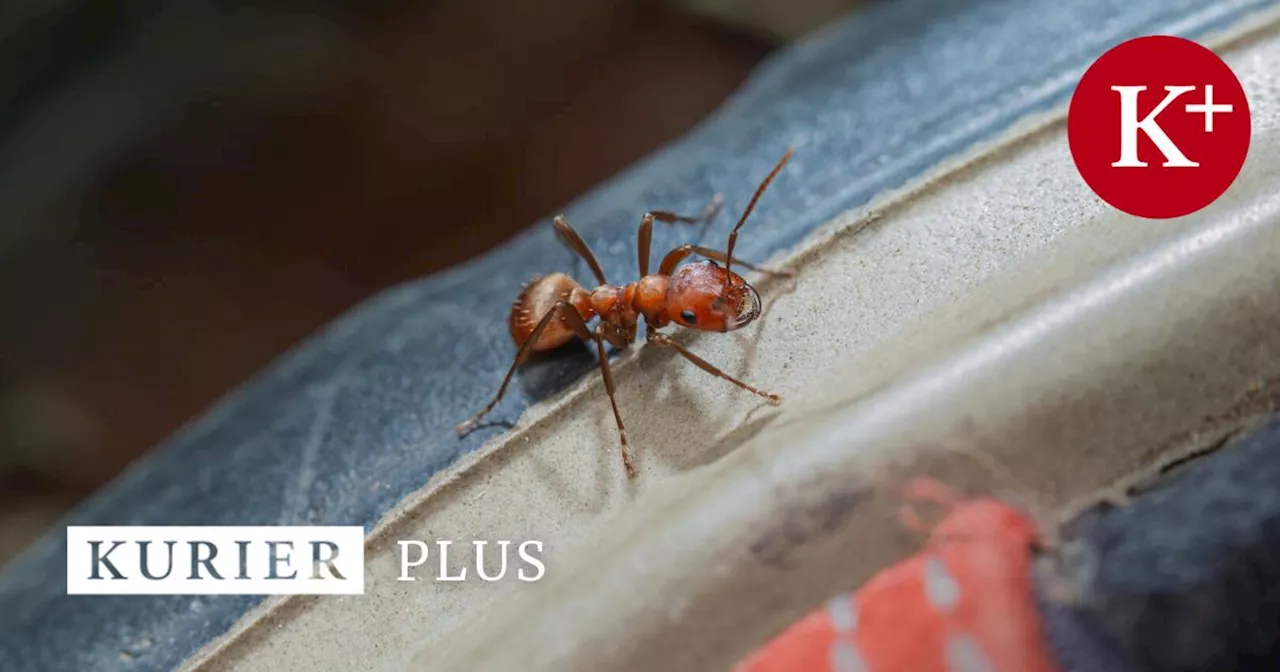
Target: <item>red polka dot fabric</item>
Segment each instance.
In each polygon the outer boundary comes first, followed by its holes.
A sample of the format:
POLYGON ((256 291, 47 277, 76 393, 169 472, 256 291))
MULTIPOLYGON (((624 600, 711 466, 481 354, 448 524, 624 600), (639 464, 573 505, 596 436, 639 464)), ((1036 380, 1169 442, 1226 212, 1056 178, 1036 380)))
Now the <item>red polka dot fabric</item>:
POLYGON ((927 545, 916 554, 878 573, 857 592, 838 596, 799 621, 738 665, 735 672, 1060 672, 1042 628, 1036 601, 1032 562, 1037 532, 1034 523, 1020 511, 991 498, 952 502, 944 519, 932 530, 927 545))

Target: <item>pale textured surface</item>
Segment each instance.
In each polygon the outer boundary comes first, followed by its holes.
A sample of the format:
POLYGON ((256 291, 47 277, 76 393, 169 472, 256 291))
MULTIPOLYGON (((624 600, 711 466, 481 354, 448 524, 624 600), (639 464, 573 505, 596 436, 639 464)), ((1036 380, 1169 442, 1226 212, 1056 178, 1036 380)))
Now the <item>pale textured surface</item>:
MULTIPOLYGON (((1215 243, 1259 235, 1270 244, 1252 261, 1275 260, 1277 239, 1259 233, 1257 221, 1214 238, 1216 219, 1267 187, 1279 108, 1266 62, 1280 55, 1280 41, 1271 39, 1230 56, 1255 106, 1254 158, 1229 198, 1197 217, 1171 222, 1143 222, 1108 211, 1083 185, 1069 160, 1063 128, 1056 126, 953 175, 902 204, 886 207, 868 228, 848 227, 798 259, 802 271, 794 287, 771 286, 773 302, 760 327, 748 329, 754 361, 729 368, 789 398, 777 413, 660 352, 643 352, 619 367, 618 393, 630 427, 642 476, 629 486, 619 468, 609 407, 596 380, 547 414, 533 412, 511 442, 466 470, 385 532, 389 539, 542 539, 557 585, 506 584, 522 599, 495 615, 483 607, 501 588, 485 584, 396 583, 395 546, 371 546, 366 597, 320 601, 265 623, 261 645, 234 646, 218 669, 304 669, 317 664, 398 669, 417 646, 428 669, 448 652, 456 669, 646 669, 627 653, 648 645, 661 669, 698 669, 725 654, 695 651, 695 630, 728 652, 745 643, 724 633, 760 628, 741 620, 761 614, 720 598, 726 624, 692 626, 682 611, 711 608, 708 587, 739 566, 727 559, 723 569, 695 542, 723 523, 731 528, 708 545, 743 548, 734 508, 754 508, 783 475, 806 470, 794 450, 846 452, 842 440, 870 451, 919 448, 964 412, 973 413, 971 433, 995 440, 1003 430, 1026 439, 1025 413, 1044 413, 1033 431, 1045 447, 1114 441, 1115 455, 1078 455, 1033 478, 1049 504, 1100 486, 1137 466, 1140 453, 1184 430, 1179 419, 1229 404, 1242 387, 1238 368, 1224 367, 1192 388, 1175 373, 1123 384, 1116 360, 1146 349, 1138 335, 1162 334, 1211 304, 1212 291, 1178 308, 1154 308, 1151 322, 1126 324, 1127 312, 1105 304, 1143 280, 1147 299, 1159 295, 1171 269, 1150 280, 1140 270, 1170 254, 1176 263, 1207 263, 1179 256, 1181 237, 1215 243), (1067 414, 1107 399, 1097 386, 1122 394, 1125 384, 1152 388, 1148 393, 1113 406, 1112 416, 1079 425, 1067 414), (1083 315, 1115 332, 1095 334, 1093 342, 1062 343, 1068 334, 1056 332, 1083 315), (911 416, 957 394, 973 400, 924 424, 911 416), (580 577, 568 556, 598 544, 591 578, 580 577), (1170 399, 1139 424, 1131 416, 1161 388, 1170 399), (638 538, 635 548, 607 529, 619 511, 638 538), (446 644, 447 625, 459 619, 482 634, 446 644), (1016 326, 1050 297, 1062 304, 1027 327, 1016 326), (767 434, 721 464, 698 470, 763 430, 767 434), (1109 297, 1072 299, 1078 285, 1102 284, 1109 297), (668 619, 686 629, 664 644, 662 622, 668 619), (709 503, 701 491, 734 490, 742 500, 727 496, 709 503), (664 512, 674 520, 669 540, 658 544, 649 535, 663 536, 664 512), (1094 372, 1097 380, 1073 380, 1072 368, 1094 372), (652 602, 653 581, 662 587, 662 602, 652 602), (1125 271, 1136 274, 1132 281, 1109 279, 1125 271), (919 423, 919 438, 902 434, 919 423), (1019 366, 1037 373, 1013 377, 1019 366)), ((743 349, 731 338, 702 337, 691 343, 713 362, 743 362, 743 349)), ((1210 363, 1209 353, 1174 339, 1151 347, 1188 355, 1190 365, 1210 363)), ((786 542, 752 550, 765 564, 791 552, 786 542)), ((800 579, 792 577, 772 588, 739 579, 773 600, 800 579)), ((1009 464, 1046 463, 1044 453, 1009 454, 997 451, 1009 464)), ((883 550, 858 555, 863 570, 885 556, 883 550)), ((848 567, 810 585, 830 584, 853 573, 848 567)), ((1222 357, 1251 357, 1246 344, 1222 357)), ((952 442, 982 445, 973 437, 954 436, 952 442)), ((1262 271, 1242 261, 1239 273, 1262 271)), ((828 458, 849 470, 847 458, 828 458)))

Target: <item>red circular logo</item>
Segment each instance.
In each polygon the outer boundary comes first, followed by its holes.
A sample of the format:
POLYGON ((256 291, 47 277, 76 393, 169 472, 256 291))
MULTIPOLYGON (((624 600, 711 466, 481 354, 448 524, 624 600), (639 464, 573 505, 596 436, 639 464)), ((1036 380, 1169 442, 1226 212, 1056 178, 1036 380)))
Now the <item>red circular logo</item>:
POLYGON ((1084 180, 1100 198, 1121 211, 1140 217, 1158 219, 1186 216, 1212 203, 1230 186, 1243 166, 1249 147, 1251 128, 1249 107, 1243 88, 1230 68, 1215 53, 1187 39, 1152 35, 1127 41, 1106 52, 1088 68, 1073 95, 1068 112, 1068 137, 1071 154, 1084 180))

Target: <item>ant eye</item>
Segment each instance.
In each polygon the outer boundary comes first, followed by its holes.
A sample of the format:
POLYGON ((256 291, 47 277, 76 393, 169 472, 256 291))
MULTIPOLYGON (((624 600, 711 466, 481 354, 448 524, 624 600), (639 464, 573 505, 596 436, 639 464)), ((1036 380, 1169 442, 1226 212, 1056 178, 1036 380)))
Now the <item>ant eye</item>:
POLYGON ((681 318, 685 323, 690 324, 695 324, 697 320, 696 314, 690 310, 684 310, 681 314, 681 318))

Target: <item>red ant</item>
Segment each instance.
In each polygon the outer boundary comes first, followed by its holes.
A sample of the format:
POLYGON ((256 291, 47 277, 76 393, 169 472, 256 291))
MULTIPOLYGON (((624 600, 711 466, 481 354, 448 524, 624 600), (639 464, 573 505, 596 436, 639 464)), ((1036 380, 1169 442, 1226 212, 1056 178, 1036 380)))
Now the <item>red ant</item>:
MULTIPOLYGON (((537 277, 528 283, 513 304, 509 318, 509 329, 518 351, 495 397, 477 415, 455 428, 463 436, 500 402, 516 369, 530 352, 556 349, 576 337, 584 341, 594 341, 603 378, 619 432, 624 466, 629 477, 636 477, 624 426, 616 401, 614 385, 604 343, 620 351, 636 341, 639 317, 646 319, 646 342, 675 350, 698 367, 763 398, 776 407, 782 398, 732 377, 656 330, 671 323, 703 331, 730 332, 748 325, 762 313, 758 291, 731 270, 737 234, 769 184, 791 158, 793 151, 790 147, 758 188, 729 236, 725 252, 688 244, 675 248, 662 259, 657 274, 648 273, 652 223, 697 223, 710 220, 719 211, 722 201, 718 194, 701 215, 692 217, 657 210, 643 215, 638 234, 639 281, 622 286, 610 285, 591 250, 563 216, 554 217, 553 225, 558 237, 587 263, 600 285, 590 292, 567 274, 557 273, 537 277), (677 268, 678 264, 694 253, 707 258, 702 262, 677 268), (600 318, 593 332, 586 324, 592 317, 600 318)), ((738 260, 740 266, 770 275, 789 276, 791 271, 772 271, 738 260)))

